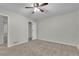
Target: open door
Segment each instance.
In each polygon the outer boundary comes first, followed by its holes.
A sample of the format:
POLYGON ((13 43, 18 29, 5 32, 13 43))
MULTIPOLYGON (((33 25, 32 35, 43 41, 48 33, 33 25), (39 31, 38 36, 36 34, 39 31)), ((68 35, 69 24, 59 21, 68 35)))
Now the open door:
POLYGON ((37 39, 37 26, 36 22, 32 21, 29 21, 28 24, 28 41, 34 40, 37 39))
POLYGON ((0 14, 0 45, 4 44, 3 43, 3 18, 0 14))
POLYGON ((8 43, 8 17, 4 16, 3 21, 3 30, 4 28, 3 33, 3 43, 6 47, 8 43))
POLYGON ((5 46, 7 46, 8 42, 8 18, 9 17, 0 15, 0 47, 5 46))
POLYGON ((28 41, 31 41, 32 39, 32 22, 28 22, 28 41))

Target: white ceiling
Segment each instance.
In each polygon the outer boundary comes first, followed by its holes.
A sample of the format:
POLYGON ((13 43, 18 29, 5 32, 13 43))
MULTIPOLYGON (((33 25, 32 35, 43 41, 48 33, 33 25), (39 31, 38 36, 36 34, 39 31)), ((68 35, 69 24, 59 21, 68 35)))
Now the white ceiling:
POLYGON ((45 10, 45 12, 44 13, 40 12, 32 14, 33 9, 27 9, 24 7, 29 6, 33 6, 32 3, 0 3, 0 8, 7 9, 5 10, 10 10, 10 11, 18 13, 27 17, 35 20, 42 19, 48 17, 52 17, 58 15, 63 14, 74 11, 79 9, 79 3, 49 3, 48 6, 45 6, 41 8, 45 10))

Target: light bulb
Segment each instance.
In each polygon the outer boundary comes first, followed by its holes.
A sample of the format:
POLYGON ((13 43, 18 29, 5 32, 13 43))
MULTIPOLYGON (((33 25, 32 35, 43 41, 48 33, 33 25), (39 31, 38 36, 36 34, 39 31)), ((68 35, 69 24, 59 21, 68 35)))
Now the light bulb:
POLYGON ((34 12, 39 12, 40 11, 36 6, 34 9, 34 12))

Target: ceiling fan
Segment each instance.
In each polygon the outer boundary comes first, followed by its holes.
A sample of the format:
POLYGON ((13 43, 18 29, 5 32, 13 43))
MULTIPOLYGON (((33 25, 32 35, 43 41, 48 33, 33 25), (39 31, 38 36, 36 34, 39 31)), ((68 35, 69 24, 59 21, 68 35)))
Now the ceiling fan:
POLYGON ((40 12, 38 11, 44 12, 44 10, 40 8, 49 4, 47 3, 40 4, 38 3, 33 3, 33 7, 24 7, 27 8, 34 8, 33 12, 32 13, 32 14, 36 12, 40 12))

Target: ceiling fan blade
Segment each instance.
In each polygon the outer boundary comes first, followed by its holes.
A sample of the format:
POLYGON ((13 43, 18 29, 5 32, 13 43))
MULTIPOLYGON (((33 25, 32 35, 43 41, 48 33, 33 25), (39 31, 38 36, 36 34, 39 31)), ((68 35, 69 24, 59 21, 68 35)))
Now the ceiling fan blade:
POLYGON ((44 10, 40 9, 38 9, 42 12, 44 12, 44 10))
POLYGON ((32 7, 24 7, 27 8, 34 8, 32 7))
POLYGON ((42 6, 49 5, 47 4, 49 3, 44 3, 39 6, 42 6))
POLYGON ((39 6, 39 3, 36 3, 37 7, 39 6))

